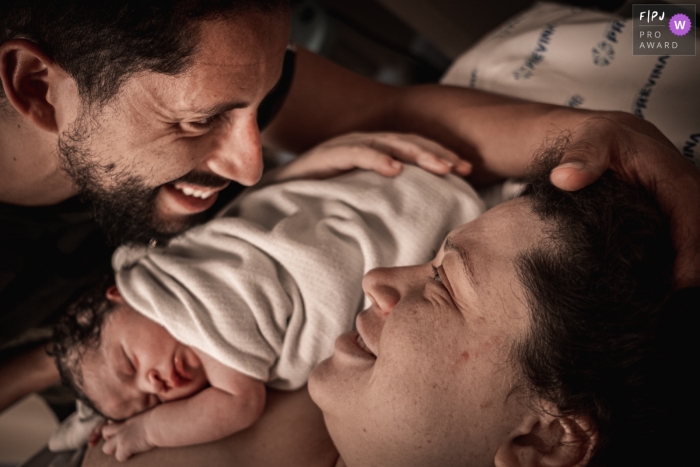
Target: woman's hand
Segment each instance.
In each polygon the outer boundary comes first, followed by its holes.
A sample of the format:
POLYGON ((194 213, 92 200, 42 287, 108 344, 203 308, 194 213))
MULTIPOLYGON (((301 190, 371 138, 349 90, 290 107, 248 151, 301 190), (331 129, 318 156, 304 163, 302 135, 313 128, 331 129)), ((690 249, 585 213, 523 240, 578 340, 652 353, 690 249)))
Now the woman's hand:
POLYGON ((559 188, 571 191, 581 189, 599 178, 607 169, 611 169, 622 179, 642 186, 652 194, 669 217, 676 251, 675 275, 676 289, 700 285, 700 170, 691 162, 682 156, 654 125, 625 113, 612 113, 611 118, 601 117, 590 118, 574 130, 572 142, 558 167, 553 170, 551 176, 552 183, 559 188))
POLYGON ((437 174, 445 174, 451 172, 461 176, 467 176, 471 171, 471 164, 459 158, 456 154, 437 143, 413 134, 387 133, 352 133, 334 138, 306 152, 293 161, 273 171, 263 179, 265 183, 276 182, 293 179, 308 178, 317 179, 328 178, 356 168, 372 170, 384 176, 391 177, 398 175, 402 169, 402 162, 414 164, 430 172, 437 174))

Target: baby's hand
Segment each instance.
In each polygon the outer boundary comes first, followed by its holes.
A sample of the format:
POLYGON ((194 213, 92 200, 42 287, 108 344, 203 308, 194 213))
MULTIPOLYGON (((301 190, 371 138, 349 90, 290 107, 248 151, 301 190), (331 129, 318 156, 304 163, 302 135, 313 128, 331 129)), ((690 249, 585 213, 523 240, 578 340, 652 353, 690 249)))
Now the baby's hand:
POLYGON ((401 173, 402 162, 412 163, 432 173, 441 174, 452 172, 461 176, 467 176, 471 171, 471 164, 464 160, 460 159, 458 155, 437 143, 414 134, 386 133, 352 133, 334 138, 301 155, 291 162, 271 172, 264 177, 263 183, 274 183, 286 180, 304 178, 328 178, 355 168, 372 170, 382 175, 392 177, 401 173))
POLYGON ((150 450, 155 446, 148 439, 147 432, 145 428, 145 413, 131 418, 123 422, 110 422, 102 427, 102 436, 106 439, 101 451, 108 455, 114 455, 118 461, 124 461, 133 455, 150 450))

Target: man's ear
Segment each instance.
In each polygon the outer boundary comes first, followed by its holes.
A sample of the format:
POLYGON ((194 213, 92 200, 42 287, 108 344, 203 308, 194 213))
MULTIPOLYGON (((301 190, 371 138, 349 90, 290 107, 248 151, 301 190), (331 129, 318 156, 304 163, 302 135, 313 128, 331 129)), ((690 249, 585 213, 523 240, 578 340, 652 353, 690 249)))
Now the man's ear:
POLYGON ((107 299, 108 299, 113 302, 121 304, 124 304, 125 302, 118 289, 116 285, 112 285, 107 289, 106 294, 107 299))
POLYGON ((61 88, 65 88, 66 80, 72 80, 68 74, 44 53, 37 45, 30 41, 22 39, 15 39, 3 43, 0 47, 0 76, 6 97, 17 112, 40 128, 46 131, 57 133, 58 129, 55 106, 59 97, 61 88))
POLYGON ((551 404, 545 404, 540 414, 530 413, 524 416, 521 425, 514 430, 497 451, 494 461, 496 467, 582 467, 587 466, 592 456, 598 441, 598 432, 589 416, 561 416, 551 404))

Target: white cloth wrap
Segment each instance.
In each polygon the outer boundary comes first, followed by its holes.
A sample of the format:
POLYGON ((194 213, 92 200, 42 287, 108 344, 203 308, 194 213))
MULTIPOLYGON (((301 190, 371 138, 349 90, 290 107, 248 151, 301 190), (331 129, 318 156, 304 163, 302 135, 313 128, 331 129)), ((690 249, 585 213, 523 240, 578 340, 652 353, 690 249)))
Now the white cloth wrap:
POLYGON ((315 365, 332 354, 335 339, 340 334, 353 328, 355 316, 364 305, 361 280, 365 272, 375 267, 419 264, 430 260, 450 230, 477 217, 485 208, 476 193, 463 181, 453 176, 438 177, 407 165, 400 176, 390 179, 371 172, 357 171, 329 180, 319 181, 303 180, 287 182, 248 192, 221 212, 215 219, 176 238, 165 248, 120 248, 113 257, 118 287, 125 300, 136 310, 164 327, 180 342, 201 350, 228 366, 279 389, 292 390, 304 385, 315 365))

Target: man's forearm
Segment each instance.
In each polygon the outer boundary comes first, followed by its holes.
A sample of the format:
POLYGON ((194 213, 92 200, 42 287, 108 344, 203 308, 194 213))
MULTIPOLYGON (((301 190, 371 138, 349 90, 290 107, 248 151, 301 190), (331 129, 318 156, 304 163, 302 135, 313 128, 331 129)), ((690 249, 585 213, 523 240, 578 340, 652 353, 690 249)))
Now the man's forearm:
POLYGON ((438 85, 425 85, 405 88, 391 121, 395 131, 418 133, 438 141, 473 163, 473 172, 469 179, 474 182, 486 182, 509 177, 519 177, 525 174, 533 153, 542 146, 544 140, 549 137, 555 137, 563 130, 570 130, 591 116, 593 112, 533 102, 466 88, 438 85))
POLYGON ((282 110, 265 134, 266 142, 293 151, 300 152, 336 135, 356 131, 391 131, 417 133, 436 140, 475 164, 475 177, 484 180, 522 175, 532 153, 539 147, 546 136, 563 129, 570 129, 592 114, 592 112, 526 101, 470 89, 436 85, 404 87, 388 86, 353 73, 300 48, 294 81, 282 110))

